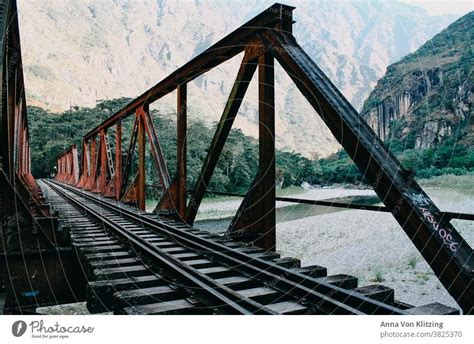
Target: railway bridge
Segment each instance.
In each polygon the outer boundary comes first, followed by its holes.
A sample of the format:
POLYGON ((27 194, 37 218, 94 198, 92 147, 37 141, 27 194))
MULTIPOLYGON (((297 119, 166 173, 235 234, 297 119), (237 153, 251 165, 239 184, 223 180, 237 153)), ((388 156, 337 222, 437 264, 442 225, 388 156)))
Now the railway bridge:
POLYGON ((473 313, 473 250, 450 222, 454 218, 473 220, 473 215, 441 211, 414 179, 414 172, 405 170, 344 97, 298 43, 292 32, 299 29, 293 20, 293 7, 276 3, 235 30, 162 80, 84 135, 80 146, 72 145, 57 157, 57 172, 53 179, 36 180, 31 174, 29 135, 17 13, 15 0, 2 0, 0 10, 2 65, 0 140, 1 287, 6 291, 3 309, 4 314, 35 313, 40 306, 86 301, 90 313, 141 314, 445 314, 473 313), (356 204, 305 200, 277 197, 275 190, 275 59, 291 79, 370 183, 384 206, 364 206, 365 211, 389 211, 460 307, 452 308, 437 302, 417 307, 396 300, 394 289, 379 284, 359 286, 357 278, 344 274, 330 274, 331 266, 302 266, 298 259, 280 256, 275 250, 275 202, 282 201, 353 208, 362 208, 356 204), (245 94, 255 72, 258 76, 258 172, 224 236, 196 229, 193 224, 208 186, 245 94), (187 133, 187 83, 239 54, 243 58, 195 185, 187 185, 186 137, 187 133), (150 105, 176 90, 176 174, 170 176, 150 110, 150 105), (146 211, 146 159, 151 159, 160 182, 161 197, 154 211, 146 211), (123 122, 129 118, 134 120, 127 140, 123 139, 123 122))

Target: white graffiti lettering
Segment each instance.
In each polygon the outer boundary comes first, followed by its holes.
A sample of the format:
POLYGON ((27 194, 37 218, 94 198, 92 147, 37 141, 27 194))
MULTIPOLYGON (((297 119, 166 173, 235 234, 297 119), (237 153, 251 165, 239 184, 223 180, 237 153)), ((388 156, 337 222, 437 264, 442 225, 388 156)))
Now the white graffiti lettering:
POLYGON ((438 233, 438 234, 443 240, 444 245, 448 246, 451 251, 456 252, 457 249, 459 245, 459 243, 452 240, 452 236, 450 232, 451 231, 441 227, 440 228, 440 223, 436 222, 434 216, 428 209, 424 208, 420 208, 424 217, 429 223, 433 225, 434 231, 438 233))

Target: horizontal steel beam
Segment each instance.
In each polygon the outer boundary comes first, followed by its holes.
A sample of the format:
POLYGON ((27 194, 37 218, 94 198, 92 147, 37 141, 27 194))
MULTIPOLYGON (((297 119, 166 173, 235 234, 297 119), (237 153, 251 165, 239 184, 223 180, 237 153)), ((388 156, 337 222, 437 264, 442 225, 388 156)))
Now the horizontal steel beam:
POLYGON ((65 149, 60 153, 57 156, 58 158, 65 154, 69 152, 73 149, 77 147, 77 146, 78 145, 74 144, 65 149))
POLYGON ((240 53, 243 52, 248 43, 250 37, 254 36, 257 31, 264 28, 271 28, 282 29, 289 28, 286 18, 291 17, 291 13, 294 7, 276 3, 222 39, 178 69, 160 82, 132 101, 126 106, 107 119, 84 136, 84 140, 97 134, 101 130, 111 127, 117 121, 132 114, 140 107, 151 103, 155 101, 176 89, 179 85, 184 84, 240 53))
MULTIPOLYGON (((370 205, 366 205, 355 203, 335 202, 327 200, 319 200, 305 199, 277 196, 274 198, 278 201, 293 203, 312 205, 318 205, 322 206, 343 208, 373 211, 384 212, 391 212, 391 210, 384 206, 370 205)), ((454 212, 445 212, 441 211, 442 216, 451 219, 457 219, 470 221, 474 221, 474 214, 454 212)), ((226 196, 237 197, 245 197, 245 194, 241 194, 235 193, 207 190, 204 192, 211 194, 226 196)), ((192 190, 187 190, 188 193, 192 193, 192 190)))

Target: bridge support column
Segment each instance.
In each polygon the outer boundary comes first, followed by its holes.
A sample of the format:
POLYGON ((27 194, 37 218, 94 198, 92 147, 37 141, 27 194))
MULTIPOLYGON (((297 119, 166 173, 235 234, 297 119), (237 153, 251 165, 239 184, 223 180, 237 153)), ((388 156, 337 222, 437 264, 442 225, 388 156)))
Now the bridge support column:
POLYGON ((94 186, 96 181, 97 171, 96 149, 96 136, 91 137, 90 148, 89 163, 90 169, 89 174, 87 180, 87 181, 84 186, 85 191, 86 190, 91 190, 94 186))
MULTIPOLYGON (((164 190, 165 190, 155 210, 158 214, 161 211, 170 211, 175 212, 181 219, 185 221, 187 199, 186 198, 186 183, 187 173, 186 148, 187 120, 187 84, 185 83, 177 86, 177 144, 176 167, 176 173, 171 184, 167 189, 163 183, 163 180, 166 180, 167 170, 165 174, 162 173, 162 185, 164 190)), ((160 164, 156 165, 161 169, 160 164)), ((161 155, 161 147, 159 151, 161 155)))
POLYGON ((177 194, 177 211, 181 218, 184 218, 186 210, 186 189, 187 167, 186 153, 187 149, 186 141, 187 123, 187 84, 182 84, 177 89, 178 96, 177 101, 177 194))
POLYGON ((78 156, 77 146, 75 144, 72 148, 71 154, 72 156, 72 169, 70 183, 71 185, 75 185, 78 183, 79 175, 78 156))
POLYGON ((145 130, 143 118, 137 111, 138 133, 137 132, 138 140, 138 181, 137 188, 138 208, 144 210, 145 210, 145 196, 146 198, 145 191, 145 130))
POLYGON ((120 200, 122 184, 122 126, 121 121, 118 121, 116 125, 116 129, 115 152, 115 194, 116 200, 120 200))
POLYGON ((82 169, 81 175, 77 184, 76 183, 76 187, 80 188, 84 188, 84 186, 87 182, 90 171, 90 162, 89 145, 87 141, 83 141, 82 144, 82 162, 81 171, 82 169))
POLYGON ((274 97, 274 61, 273 56, 269 53, 265 53, 258 58, 259 84, 259 169, 251 188, 244 199, 229 228, 229 233, 235 234, 251 241, 256 245, 266 250, 275 250, 275 231, 276 223, 275 200, 275 120, 274 97))
POLYGON ((107 185, 107 167, 106 138, 106 134, 105 130, 101 130, 99 134, 99 145, 97 161, 96 168, 98 171, 96 172, 97 178, 96 182, 94 183, 94 187, 92 191, 103 194, 105 190, 107 185), (100 161, 100 167, 99 163, 100 161))

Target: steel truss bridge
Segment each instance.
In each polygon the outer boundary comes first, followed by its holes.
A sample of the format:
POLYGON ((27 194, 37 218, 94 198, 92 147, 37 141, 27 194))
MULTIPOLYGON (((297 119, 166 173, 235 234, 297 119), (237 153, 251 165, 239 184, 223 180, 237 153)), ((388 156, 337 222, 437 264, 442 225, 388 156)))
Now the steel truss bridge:
POLYGON ((39 306, 85 301, 91 313, 113 312, 118 314, 446 314, 473 313, 473 250, 450 222, 454 217, 473 221, 473 215, 440 211, 414 179, 414 172, 404 169, 341 93, 315 64, 293 36, 293 7, 277 3, 247 22, 178 69, 84 135, 81 147, 71 146, 57 157, 57 173, 54 179, 36 180, 31 174, 29 136, 16 3, 12 0, 2 0, 0 8, 0 27, 2 31, 2 85, 0 133, 1 235, 1 287, 7 291, 3 309, 5 314, 34 313, 39 306), (366 211, 390 211, 446 289, 459 305, 459 310, 436 303, 416 307, 396 300, 392 289, 382 285, 358 286, 357 278, 346 274, 330 275, 324 266, 301 266, 299 259, 282 257, 275 252, 275 204, 277 200, 360 209, 359 205, 277 197, 275 191, 275 98, 274 65, 276 59, 373 187, 384 206, 365 206, 366 211), (194 228, 193 224, 221 153, 254 73, 258 75, 259 169, 225 235, 216 235, 194 228), (244 56, 195 185, 186 185, 187 83, 239 54, 244 56), (177 144, 176 175, 170 176, 149 108, 152 104, 173 91, 177 92, 177 144), (145 212, 146 186, 145 160, 147 143, 162 191, 160 201, 153 212, 145 212), (123 148, 122 125, 127 118, 134 118, 128 145, 123 148))

